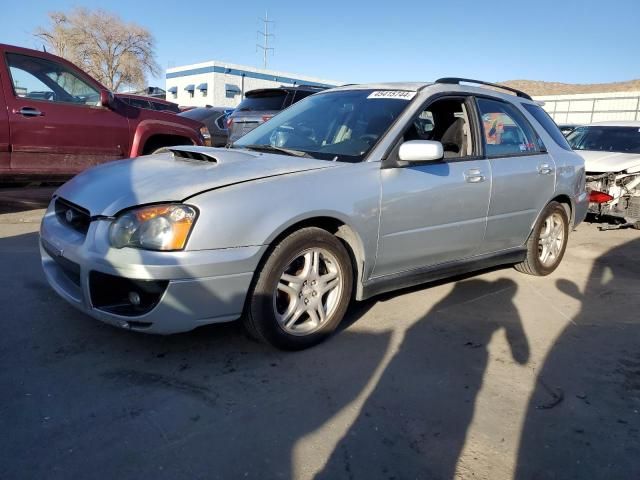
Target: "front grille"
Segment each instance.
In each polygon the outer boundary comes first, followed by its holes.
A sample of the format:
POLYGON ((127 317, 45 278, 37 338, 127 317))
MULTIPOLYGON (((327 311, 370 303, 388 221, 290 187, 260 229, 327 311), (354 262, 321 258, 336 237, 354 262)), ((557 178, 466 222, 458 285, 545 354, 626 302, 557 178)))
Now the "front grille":
POLYGON ((91 220, 89 211, 62 198, 57 198, 55 202, 55 212, 58 219, 61 223, 81 233, 86 234, 88 230, 91 220))

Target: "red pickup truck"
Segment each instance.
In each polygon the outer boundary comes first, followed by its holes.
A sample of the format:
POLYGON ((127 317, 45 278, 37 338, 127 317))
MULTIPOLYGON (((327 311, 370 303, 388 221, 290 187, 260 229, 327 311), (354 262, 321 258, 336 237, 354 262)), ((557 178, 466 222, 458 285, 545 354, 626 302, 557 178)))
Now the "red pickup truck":
POLYGON ((0 183, 40 180, 63 180, 88 167, 111 160, 149 154, 163 147, 178 145, 204 145, 208 132, 201 122, 163 112, 140 108, 126 104, 105 87, 68 61, 47 53, 8 45, 0 44, 0 183))

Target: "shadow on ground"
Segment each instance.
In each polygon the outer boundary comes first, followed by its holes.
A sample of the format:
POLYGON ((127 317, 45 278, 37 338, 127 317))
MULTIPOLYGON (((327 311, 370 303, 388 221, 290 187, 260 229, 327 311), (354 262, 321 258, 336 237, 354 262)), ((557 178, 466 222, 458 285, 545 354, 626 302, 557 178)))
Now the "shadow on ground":
POLYGON ((591 479, 640 478, 640 292, 639 288, 640 270, 640 238, 612 249, 595 261, 584 290, 569 280, 557 280, 557 287, 568 296, 581 301, 581 309, 558 338, 548 355, 537 381, 537 386, 532 396, 523 428, 516 479, 564 479, 587 478, 591 479), (545 407, 556 405, 551 410, 545 407))
MULTIPOLYGON (((281 353, 247 339, 237 323, 210 326, 185 334, 163 337, 132 333, 101 324, 68 306, 47 285, 40 270, 35 233, 0 239, 0 301, 4 330, 0 342, 0 432, 0 478, 199 478, 291 478, 306 470, 305 458, 293 460, 296 445, 321 428, 344 431, 328 443, 310 447, 321 459, 329 458, 318 478, 453 478, 489 360, 487 347, 493 335, 503 330, 508 341, 507 361, 526 364, 530 348, 513 298, 519 286, 507 277, 489 281, 478 278, 460 279, 447 295, 411 325, 353 423, 342 428, 334 419, 360 396, 392 346, 391 331, 367 330, 361 320, 375 305, 375 300, 354 306, 344 324, 350 326, 320 347, 297 353, 281 353)), ((558 289, 582 302, 581 311, 557 340, 543 367, 524 423, 516 478, 635 478, 639 477, 640 339, 637 310, 621 311, 622 299, 638 294, 640 240, 617 247, 597 260, 584 292, 566 280, 558 280, 558 289)))
POLYGON ((58 188, 49 186, 35 187, 14 187, 0 186, 0 214, 24 212, 35 209, 46 208, 50 200, 53 192, 58 188))

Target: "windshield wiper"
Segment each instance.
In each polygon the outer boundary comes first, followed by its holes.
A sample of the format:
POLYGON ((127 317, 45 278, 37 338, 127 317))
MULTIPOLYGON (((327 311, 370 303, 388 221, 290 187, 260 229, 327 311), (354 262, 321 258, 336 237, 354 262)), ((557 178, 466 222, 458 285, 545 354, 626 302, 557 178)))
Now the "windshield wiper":
POLYGON ((313 156, 306 152, 282 147, 278 147, 270 145, 254 144, 244 145, 240 147, 252 150, 270 152, 274 152, 281 153, 292 156, 310 158, 314 158, 313 156))

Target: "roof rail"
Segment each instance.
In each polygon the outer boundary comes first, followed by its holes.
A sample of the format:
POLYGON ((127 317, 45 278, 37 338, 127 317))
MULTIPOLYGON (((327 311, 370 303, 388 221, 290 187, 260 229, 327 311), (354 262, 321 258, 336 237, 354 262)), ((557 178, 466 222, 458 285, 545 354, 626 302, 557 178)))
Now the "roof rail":
POLYGON ((459 84, 463 82, 489 86, 509 91, 516 94, 519 97, 525 98, 529 100, 534 100, 528 94, 520 90, 506 86, 502 85, 479 80, 468 79, 464 78, 450 77, 446 77, 438 79, 434 83, 441 84, 459 84))

